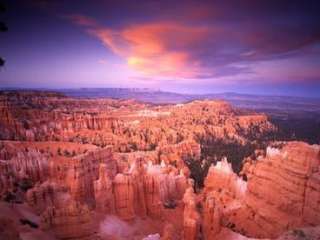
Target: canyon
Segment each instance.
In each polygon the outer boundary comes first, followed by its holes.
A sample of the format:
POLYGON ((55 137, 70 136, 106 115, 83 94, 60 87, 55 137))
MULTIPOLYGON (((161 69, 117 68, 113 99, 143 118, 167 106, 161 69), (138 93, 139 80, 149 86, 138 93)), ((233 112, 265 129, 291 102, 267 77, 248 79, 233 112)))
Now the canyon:
POLYGON ((86 98, 67 97, 60 93, 25 91, 3 91, 0 97, 0 239, 64 239, 97 240, 112 239, 155 240, 274 239, 320 239, 320 145, 298 141, 284 141, 277 136, 281 129, 270 121, 266 114, 232 106, 228 102, 217 100, 195 100, 179 104, 159 104, 140 102, 132 99, 86 98))

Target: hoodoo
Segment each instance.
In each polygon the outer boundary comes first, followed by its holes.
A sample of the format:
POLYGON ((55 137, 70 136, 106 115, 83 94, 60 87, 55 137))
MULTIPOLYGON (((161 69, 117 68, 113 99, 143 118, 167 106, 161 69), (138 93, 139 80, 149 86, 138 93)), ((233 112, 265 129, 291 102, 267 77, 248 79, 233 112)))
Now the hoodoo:
POLYGON ((204 240, 245 238, 282 238, 292 235, 292 230, 308 236, 315 236, 319 231, 320 213, 320 146, 299 142, 270 141, 270 136, 277 134, 277 129, 264 114, 242 112, 221 101, 196 101, 184 104, 158 106, 129 101, 101 99, 77 99, 52 96, 39 100, 39 96, 18 94, 0 96, 7 104, 2 106, 5 116, 0 119, 1 135, 0 150, 0 194, 2 200, 0 207, 0 236, 25 239, 61 239, 67 240, 126 239, 204 240), (17 99, 26 103, 23 107, 17 103, 17 99))

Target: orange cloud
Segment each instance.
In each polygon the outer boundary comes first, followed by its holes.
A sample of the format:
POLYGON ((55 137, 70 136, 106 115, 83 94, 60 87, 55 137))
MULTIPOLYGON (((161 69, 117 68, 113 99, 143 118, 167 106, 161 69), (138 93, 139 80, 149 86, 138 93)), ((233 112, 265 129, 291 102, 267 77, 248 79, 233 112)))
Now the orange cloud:
POLYGON ((156 23, 130 26, 118 31, 106 28, 98 28, 89 30, 90 33, 97 37, 110 49, 116 54, 126 59, 128 66, 146 75, 153 75, 161 77, 168 77, 191 78, 196 76, 200 71, 200 65, 190 55, 188 47, 194 44, 200 44, 203 39, 208 36, 209 31, 206 27, 201 28, 197 27, 181 25, 176 23, 165 22, 163 23, 156 23))
MULTIPOLYGON (((310 43, 308 34, 297 41, 292 37, 288 38, 287 33, 292 36, 295 31, 289 29, 283 33, 275 33, 268 25, 261 29, 262 24, 249 23, 239 30, 242 25, 232 24, 210 23, 195 21, 158 21, 135 24, 125 24, 121 27, 116 29, 101 26, 85 16, 73 15, 69 18, 75 23, 85 27, 90 34, 97 38, 116 55, 125 60, 127 68, 140 77, 152 78, 181 79, 213 79, 217 81, 224 81, 228 75, 233 78, 237 76, 247 79, 259 75, 271 80, 268 76, 272 75, 270 64, 260 64, 264 61, 274 61, 285 54, 289 54, 310 43)), ((282 63, 279 72, 284 71, 281 78, 289 81, 288 77, 284 76, 288 69, 289 64, 282 63)), ((189 11, 197 16, 191 17, 198 19, 206 9, 202 8, 197 12, 189 11)), ((311 79, 315 79, 319 71, 308 70, 311 79)), ((304 75, 294 71, 293 75, 302 80, 304 75)), ((278 79, 281 74, 277 74, 274 78, 278 79)), ((308 68, 315 68, 314 64, 308 68)), ((214 15, 219 15, 215 10, 214 15)), ((212 13, 208 10, 207 15, 212 13)), ((273 69, 277 69, 276 65, 273 69)))

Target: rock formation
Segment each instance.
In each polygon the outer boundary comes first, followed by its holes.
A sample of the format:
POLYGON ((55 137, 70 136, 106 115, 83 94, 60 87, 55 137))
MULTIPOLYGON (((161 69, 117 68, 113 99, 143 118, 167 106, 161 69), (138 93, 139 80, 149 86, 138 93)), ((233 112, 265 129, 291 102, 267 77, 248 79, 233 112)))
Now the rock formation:
POLYGON ((199 238, 200 234, 201 219, 197 209, 197 205, 196 196, 194 193, 192 188, 191 187, 187 189, 185 194, 184 195, 183 201, 185 206, 184 207, 183 226, 184 230, 183 237, 184 235, 184 240, 195 240, 199 238))
POLYGON ((115 205, 116 213, 122 218, 126 220, 131 220, 135 217, 134 206, 134 190, 133 183, 131 179, 131 176, 124 174, 118 173, 120 174, 117 174, 114 180, 114 187, 115 205))
POLYGON ((233 171, 230 163, 228 163, 226 158, 224 158, 215 165, 210 167, 205 182, 205 191, 220 197, 217 197, 217 201, 225 208, 231 202, 235 200, 239 200, 244 199, 247 186, 247 182, 244 181, 236 175, 233 171))
POLYGON ((170 224, 166 224, 164 227, 163 232, 161 239, 162 240, 173 240, 174 238, 174 227, 173 225, 169 223, 170 224))
POLYGON ((49 207, 55 206, 59 200, 61 194, 66 194, 67 192, 67 188, 56 184, 56 183, 48 181, 44 183, 40 185, 41 184, 36 184, 32 189, 28 190, 27 194, 26 195, 26 200, 29 205, 34 208, 34 209, 39 215, 43 212, 49 207))
POLYGON ((210 196, 210 194, 207 195, 204 203, 203 212, 203 238, 207 240, 212 240, 217 239, 216 237, 221 230, 221 223, 222 225, 221 218, 221 210, 219 204, 216 203, 216 200, 214 196, 210 196))
POLYGON ((313 226, 317 226, 320 221, 320 170, 318 166, 318 170, 314 169, 314 172, 312 172, 308 179, 306 187, 305 194, 303 209, 302 208, 303 216, 303 222, 304 222, 313 226))
MULTIPOLYGON (((13 204, 27 203, 41 218, 41 229, 46 232, 52 231, 58 239, 77 239, 90 240, 98 238, 104 216, 113 216, 124 229, 142 238, 172 240, 218 239, 226 233, 244 237, 275 238, 288 231, 308 227, 316 229, 320 222, 320 163, 319 146, 298 142, 268 142, 270 133, 274 133, 276 129, 264 114, 249 113, 235 109, 224 101, 196 101, 179 105, 164 105, 158 106, 140 103, 130 100, 90 99, 77 99, 64 97, 58 94, 47 94, 16 93, 12 94, 0 94, 0 198, 13 204), (235 173, 227 160, 204 155, 204 143, 207 149, 213 141, 225 144, 233 143, 240 148, 270 145, 266 150, 253 150, 246 156, 240 177, 235 173), (199 173, 203 180, 206 175, 203 190, 200 184, 192 184, 190 178, 199 173), (194 168, 190 167, 189 162, 194 163, 194 168), (215 163, 208 169, 209 163, 215 163)), ((5 232, 3 226, 8 226, 13 239, 17 237, 14 224, 0 221, 0 235, 5 232)))
POLYGON ((258 232, 253 234, 259 236, 263 231, 270 236, 275 236, 286 230, 309 223, 310 224, 317 224, 320 220, 316 214, 312 214, 312 218, 308 218, 308 207, 315 208, 315 204, 312 204, 313 201, 319 201, 320 192, 313 190, 311 192, 309 186, 317 182, 314 181, 319 172, 319 163, 320 159, 319 152, 319 146, 311 146, 307 144, 299 142, 294 142, 283 145, 282 149, 268 147, 265 158, 259 160, 249 168, 247 173, 248 181, 248 188, 245 201, 255 214, 254 222, 263 229, 258 229, 258 232))
POLYGON ((207 177, 205 191, 207 199, 210 193, 223 209, 222 213, 225 224, 234 230, 246 235, 256 237, 276 237, 287 230, 304 226, 314 226, 319 224, 320 219, 318 214, 320 194, 319 187, 319 146, 313 145, 313 146, 300 142, 289 142, 280 147, 269 147, 267 148, 265 157, 259 157, 257 161, 253 161, 244 167, 246 175, 248 179, 247 183, 235 175, 225 161, 222 162, 211 168, 207 177))
POLYGON ((15 224, 12 220, 5 218, 0 218, 0 239, 6 240, 7 239, 14 240, 18 240, 22 239, 19 237, 19 232, 15 224))
POLYGON ((105 164, 100 164, 99 175, 99 179, 94 182, 94 191, 96 207, 96 210, 100 212, 107 213, 114 213, 115 209, 115 204, 113 196, 113 189, 112 178, 108 175, 107 170, 107 165, 105 164))
POLYGON ((51 229, 55 234, 58 239, 72 239, 91 240, 95 238, 94 236, 96 231, 93 222, 93 217, 92 213, 87 206, 71 200, 72 201, 66 201, 56 206, 47 208, 45 212, 42 215, 42 229, 51 229))

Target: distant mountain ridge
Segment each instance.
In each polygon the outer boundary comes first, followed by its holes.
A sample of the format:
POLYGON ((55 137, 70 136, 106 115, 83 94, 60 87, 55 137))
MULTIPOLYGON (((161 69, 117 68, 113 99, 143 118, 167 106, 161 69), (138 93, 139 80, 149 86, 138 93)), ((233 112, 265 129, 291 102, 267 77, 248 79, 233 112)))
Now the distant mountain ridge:
POLYGON ((312 98, 288 96, 274 96, 270 95, 268 96, 248 94, 243 94, 232 92, 205 94, 187 94, 163 91, 155 89, 143 88, 81 88, 77 89, 56 89, 52 90, 46 89, 3 89, 3 91, 37 91, 44 92, 49 91, 63 94, 70 97, 81 98, 103 98, 126 99, 133 99, 138 101, 159 104, 174 104, 183 103, 195 100, 211 99, 224 100, 229 102, 236 107, 250 109, 258 111, 262 111, 268 113, 272 112, 273 114, 278 111, 282 113, 287 112, 288 114, 291 112, 311 113, 312 114, 316 113, 320 115, 320 98, 312 98))
POLYGON ((83 97, 92 98, 107 97, 119 99, 134 99, 138 101, 160 104, 170 103, 172 104, 189 102, 193 100, 214 99, 225 100, 237 107, 258 110, 272 110, 303 111, 320 112, 320 99, 288 96, 268 96, 245 94, 230 92, 206 94, 187 94, 162 91, 160 90, 132 88, 84 88, 80 89, 61 89, 57 91, 71 97, 83 97))

